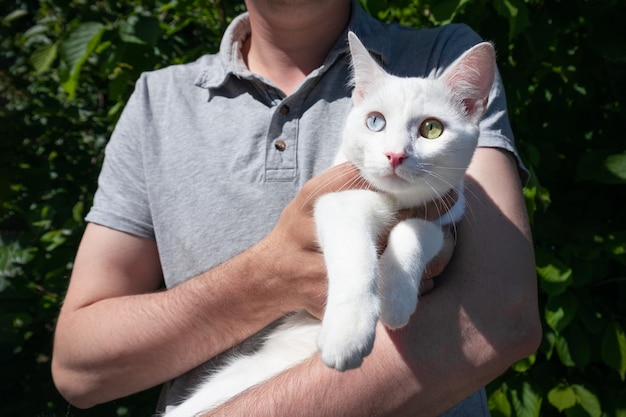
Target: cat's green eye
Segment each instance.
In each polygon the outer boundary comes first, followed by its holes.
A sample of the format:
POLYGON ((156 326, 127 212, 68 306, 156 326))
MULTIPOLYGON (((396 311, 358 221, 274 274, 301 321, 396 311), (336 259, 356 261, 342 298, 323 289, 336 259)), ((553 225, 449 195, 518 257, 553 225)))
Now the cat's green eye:
POLYGON ((439 120, 432 118, 424 120, 419 128, 419 132, 421 136, 427 139, 435 139, 439 138, 442 134, 444 129, 443 124, 439 120))
POLYGON ((384 117, 380 112, 374 112, 369 114, 366 120, 366 125, 371 131, 378 132, 382 131, 386 125, 386 121, 384 117))

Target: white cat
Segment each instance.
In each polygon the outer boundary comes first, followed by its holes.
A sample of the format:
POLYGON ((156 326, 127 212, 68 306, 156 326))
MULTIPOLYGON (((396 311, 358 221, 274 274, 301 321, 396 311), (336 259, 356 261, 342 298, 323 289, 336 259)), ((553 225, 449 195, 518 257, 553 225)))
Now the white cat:
POLYGON ((372 350, 377 320, 393 329, 405 326, 417 305, 419 284, 425 266, 441 249, 443 242, 442 225, 460 220, 464 212, 463 179, 477 144, 479 132, 478 123, 485 110, 495 71, 494 47, 488 43, 478 44, 463 54, 438 78, 401 78, 386 73, 371 57, 356 35, 348 33, 354 73, 353 108, 347 118, 341 150, 336 162, 349 160, 359 169, 363 178, 378 190, 347 190, 322 196, 315 204, 315 217, 319 242, 325 257, 329 284, 327 305, 322 323, 305 312, 295 312, 264 339, 257 352, 246 356, 232 357, 226 366, 207 376, 184 402, 165 413, 165 417, 192 417, 214 408, 247 389, 267 380, 313 355, 319 347, 325 365, 341 371, 357 367, 372 350), (417 219, 404 220, 393 227, 385 250, 379 259, 377 251, 378 238, 391 223, 399 209, 419 206, 443 196, 452 189, 458 192, 459 198, 451 209, 434 222, 417 219))

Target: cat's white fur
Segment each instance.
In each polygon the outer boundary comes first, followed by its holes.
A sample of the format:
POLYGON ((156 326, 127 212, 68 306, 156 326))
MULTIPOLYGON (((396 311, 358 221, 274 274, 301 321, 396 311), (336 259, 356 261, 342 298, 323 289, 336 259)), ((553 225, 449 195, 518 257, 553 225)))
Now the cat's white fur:
POLYGON ((347 190, 322 196, 315 204, 315 217, 319 242, 325 257, 329 284, 327 305, 322 323, 304 312, 297 312, 287 318, 260 343, 259 350, 250 355, 231 358, 228 364, 207 377, 182 404, 166 412, 164 417, 187 417, 199 415, 218 406, 240 393, 311 357, 319 347, 325 365, 341 371, 357 367, 371 351, 378 320, 393 329, 405 326, 416 308, 420 281, 425 266, 441 249, 443 242, 442 225, 460 220, 464 212, 463 179, 476 147, 479 131, 478 124, 486 106, 495 71, 495 59, 492 44, 481 43, 468 50, 437 78, 402 78, 390 75, 379 66, 354 34, 350 32, 349 37, 354 73, 353 109, 347 119, 341 150, 336 162, 349 160, 359 169, 363 177, 378 190, 347 190), (404 220, 393 227, 383 254, 378 258, 377 243, 380 235, 390 225, 399 209, 419 206, 442 197, 453 188, 460 194, 457 203, 434 223, 419 219, 404 220), (444 125, 442 135, 434 140, 420 137, 419 127, 426 119, 436 119, 444 125), (374 113, 385 118, 384 128, 371 130, 365 120, 374 113))

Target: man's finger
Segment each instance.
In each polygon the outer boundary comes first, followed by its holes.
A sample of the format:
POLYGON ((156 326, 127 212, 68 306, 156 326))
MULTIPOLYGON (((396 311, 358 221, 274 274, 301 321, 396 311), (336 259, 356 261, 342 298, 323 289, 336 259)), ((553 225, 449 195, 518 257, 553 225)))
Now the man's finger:
POLYGON ((453 255, 456 242, 455 225, 450 225, 448 226, 444 226, 444 239, 442 249, 427 265, 423 274, 423 280, 432 280, 432 278, 439 276, 444 270, 450 261, 453 255))

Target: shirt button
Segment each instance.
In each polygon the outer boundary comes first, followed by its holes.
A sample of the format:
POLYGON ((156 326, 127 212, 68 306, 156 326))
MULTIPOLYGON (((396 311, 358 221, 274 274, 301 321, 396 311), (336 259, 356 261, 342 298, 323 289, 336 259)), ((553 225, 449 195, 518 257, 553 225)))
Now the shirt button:
POLYGON ((281 152, 285 150, 287 146, 284 140, 277 140, 274 145, 277 150, 281 152))
POLYGON ((289 106, 285 105, 282 105, 279 110, 282 115, 287 115, 290 111, 290 110, 289 106))

